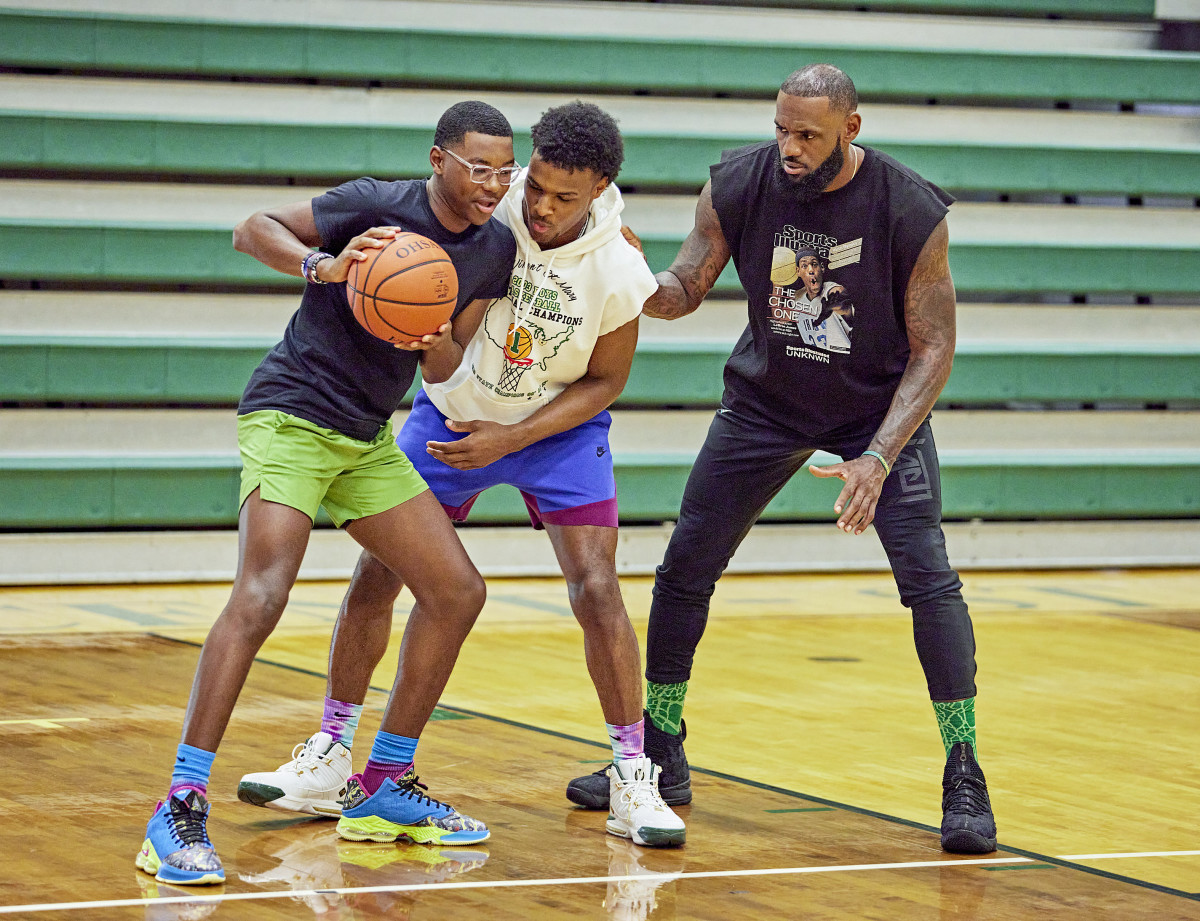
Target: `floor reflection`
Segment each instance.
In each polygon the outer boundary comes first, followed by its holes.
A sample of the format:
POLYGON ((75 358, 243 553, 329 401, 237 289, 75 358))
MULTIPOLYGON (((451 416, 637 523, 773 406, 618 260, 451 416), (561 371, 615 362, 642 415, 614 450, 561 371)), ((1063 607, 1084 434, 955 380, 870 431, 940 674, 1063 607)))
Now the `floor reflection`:
POLYGON ((336 893, 330 889, 417 885, 446 882, 484 865, 490 853, 483 847, 464 848, 396 843, 351 842, 337 837, 332 821, 310 820, 270 829, 250 839, 237 850, 238 876, 239 881, 266 889, 290 889, 295 891, 294 901, 303 903, 322 921, 348 921, 386 914, 390 918, 404 918, 423 893, 418 892, 336 893))
POLYGON ((605 843, 609 852, 608 876, 613 877, 608 883, 604 905, 612 921, 646 921, 653 916, 661 921, 674 916, 673 906, 660 905, 661 888, 670 883, 684 871, 685 853, 682 849, 654 849, 639 847, 630 840, 608 836, 605 843))

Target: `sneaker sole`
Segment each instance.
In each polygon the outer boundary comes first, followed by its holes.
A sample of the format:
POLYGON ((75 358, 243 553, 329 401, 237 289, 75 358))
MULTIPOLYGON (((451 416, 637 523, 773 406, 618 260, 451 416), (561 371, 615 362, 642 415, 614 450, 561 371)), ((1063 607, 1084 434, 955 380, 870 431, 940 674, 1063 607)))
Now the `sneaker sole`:
MULTIPOLYGON (((573 786, 569 784, 566 790, 566 796, 569 801, 585 809, 598 811, 609 809, 610 804, 608 792, 602 797, 592 793, 585 788, 573 786)), ((692 802, 693 797, 689 782, 687 786, 670 789, 660 788, 659 792, 664 802, 670 807, 687 805, 692 802)))
POLYGON ((686 828, 669 829, 649 827, 641 827, 633 829, 621 822, 610 820, 606 824, 606 830, 615 836, 630 839, 636 844, 649 847, 678 847, 684 845, 686 841, 686 828))
POLYGON ((339 820, 336 830, 339 836, 349 841, 372 841, 380 843, 393 843, 399 840, 419 844, 464 845, 477 844, 489 839, 491 831, 446 831, 433 826, 405 826, 390 822, 377 816, 367 816, 352 818, 344 816, 339 820))
POLYGON ((968 854, 982 854, 994 852, 997 848, 997 838, 986 838, 976 833, 964 829, 960 829, 941 835, 941 848, 949 853, 968 854))
POLYGON ((288 797, 282 789, 264 784, 243 782, 238 785, 237 796, 239 800, 251 805, 298 813, 327 817, 340 817, 342 813, 341 805, 333 801, 305 800, 288 797))
POLYGON ((216 885, 225 883, 225 877, 223 873, 206 873, 199 875, 187 875, 182 871, 177 870, 161 863, 147 837, 135 860, 135 865, 138 869, 151 875, 159 882, 181 885, 216 885))

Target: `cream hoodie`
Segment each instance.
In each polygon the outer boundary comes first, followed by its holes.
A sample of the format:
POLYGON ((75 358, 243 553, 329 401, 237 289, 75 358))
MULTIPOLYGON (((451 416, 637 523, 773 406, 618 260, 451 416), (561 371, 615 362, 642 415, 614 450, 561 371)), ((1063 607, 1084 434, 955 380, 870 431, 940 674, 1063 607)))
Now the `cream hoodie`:
POLYGON ((512 230, 517 242, 517 256, 507 295, 493 301, 464 352, 462 363, 446 382, 423 384, 432 403, 448 418, 459 421, 485 420, 506 424, 518 423, 561 393, 566 386, 584 376, 597 339, 637 317, 645 300, 657 290, 657 282, 641 254, 624 240, 620 233, 623 200, 617 187, 611 184, 591 205, 586 233, 574 242, 544 252, 530 237, 522 216, 525 173, 521 174, 501 201, 494 215, 512 230))

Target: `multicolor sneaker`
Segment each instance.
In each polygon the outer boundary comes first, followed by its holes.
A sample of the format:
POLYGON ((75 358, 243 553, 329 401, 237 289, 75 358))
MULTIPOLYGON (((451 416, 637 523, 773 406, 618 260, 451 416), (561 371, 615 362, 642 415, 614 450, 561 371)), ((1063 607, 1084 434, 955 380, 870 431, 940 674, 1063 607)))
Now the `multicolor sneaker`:
POLYGON ((975 759, 971 742, 957 742, 952 747, 943 774, 943 819, 941 825, 941 847, 948 852, 976 854, 989 853, 996 850, 997 833, 984 774, 975 759))
POLYGON ((610 808, 606 828, 609 833, 620 837, 631 838, 636 844, 653 847, 673 847, 685 844, 686 832, 684 823, 665 803, 659 792, 658 783, 659 768, 644 755, 614 762, 610 775, 610 808))
POLYGON ((206 820, 210 807, 205 797, 195 790, 189 790, 185 796, 171 795, 166 803, 160 802, 148 823, 144 842, 135 862, 137 867, 155 876, 156 880, 166 883, 194 885, 219 884, 225 881, 224 870, 206 831, 206 820))
POLYGON ((484 823, 464 815, 422 792, 428 788, 419 782, 414 770, 411 766, 397 782, 387 778, 374 794, 368 794, 362 783, 361 774, 350 777, 342 816, 337 825, 338 836, 353 841, 393 842, 399 839, 414 843, 432 843, 446 845, 466 845, 480 843, 488 839, 490 834, 484 823))
POLYGON ((247 774, 240 780, 237 793, 239 800, 253 805, 314 815, 335 817, 340 815, 347 781, 353 771, 351 751, 322 730, 293 749, 292 760, 273 771, 247 774))
MULTIPOLYGON (((692 801, 689 766, 683 748, 687 736, 686 721, 682 725, 682 732, 678 735, 665 732, 654 726, 648 714, 644 710, 645 732, 645 754, 661 769, 659 788, 663 801, 670 806, 686 805, 692 801)), ((587 809, 608 810, 611 764, 592 774, 578 777, 569 782, 566 795, 570 801, 587 809)))

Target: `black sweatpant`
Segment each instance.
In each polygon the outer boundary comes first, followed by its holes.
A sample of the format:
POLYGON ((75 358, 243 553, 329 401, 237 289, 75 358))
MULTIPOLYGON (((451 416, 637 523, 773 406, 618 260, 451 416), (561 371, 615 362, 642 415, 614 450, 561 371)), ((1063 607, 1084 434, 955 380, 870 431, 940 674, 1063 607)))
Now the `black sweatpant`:
MULTIPOLYGON (((647 640, 647 680, 657 683, 676 683, 689 680, 696 648, 705 630, 711 595, 728 562, 768 503, 818 448, 846 458, 857 458, 869 445, 871 434, 834 444, 806 444, 797 434, 750 420, 724 408, 716 414, 687 482, 678 522, 656 575, 647 640)), ((958 574, 949 566, 941 524, 941 491, 938 458, 928 418, 904 447, 884 484, 873 523, 887 555, 904 605, 912 610, 915 644, 933 702, 955 700, 975 696, 975 641, 958 574)), ((831 533, 830 540, 849 539, 843 532, 831 533)))

